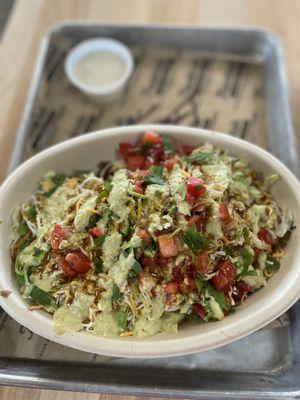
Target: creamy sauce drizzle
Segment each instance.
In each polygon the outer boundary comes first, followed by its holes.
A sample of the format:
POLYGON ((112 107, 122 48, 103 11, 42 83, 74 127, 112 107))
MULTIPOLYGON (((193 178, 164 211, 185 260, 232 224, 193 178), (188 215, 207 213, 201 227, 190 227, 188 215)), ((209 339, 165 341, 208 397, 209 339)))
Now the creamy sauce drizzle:
POLYGON ((112 84, 121 78, 124 72, 125 68, 125 64, 123 60, 117 55, 107 51, 97 51, 89 54, 79 60, 76 65, 74 69, 74 73, 78 80, 79 80, 84 84, 91 86, 107 86, 112 84))

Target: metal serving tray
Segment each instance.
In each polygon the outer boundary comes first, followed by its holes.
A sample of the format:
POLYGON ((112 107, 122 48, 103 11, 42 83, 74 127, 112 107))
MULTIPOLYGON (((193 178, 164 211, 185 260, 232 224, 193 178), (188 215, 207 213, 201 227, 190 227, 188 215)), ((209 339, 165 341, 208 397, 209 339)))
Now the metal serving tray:
MULTIPOLYGON (((27 104, 18 134, 10 166, 10 171, 31 155, 54 143, 81 133, 115 125, 163 122, 198 126, 230 133, 265 147, 297 173, 298 165, 295 135, 292 128, 282 50, 278 39, 271 33, 256 29, 232 29, 149 26, 94 25, 79 23, 64 23, 51 30, 44 39, 35 72, 27 104), (113 37, 126 43, 133 51, 135 58, 135 72, 125 93, 116 103, 105 106, 91 102, 69 85, 63 73, 63 61, 68 50, 79 41, 94 36, 113 37)), ((0 383, 5 384, 82 391, 122 394, 211 399, 224 398, 246 399, 261 398, 300 398, 300 349, 298 339, 300 332, 300 304, 270 326, 234 343, 218 349, 188 356, 165 359, 141 360, 103 357, 67 348, 43 339, 20 326, 4 313, 0 314, 0 383)))

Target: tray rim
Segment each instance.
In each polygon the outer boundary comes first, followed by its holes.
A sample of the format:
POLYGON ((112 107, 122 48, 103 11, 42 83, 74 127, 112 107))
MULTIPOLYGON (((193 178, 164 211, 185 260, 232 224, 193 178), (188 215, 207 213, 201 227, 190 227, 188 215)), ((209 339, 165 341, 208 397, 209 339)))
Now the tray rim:
MULTIPOLYGON (((243 32, 260 35, 265 41, 269 41, 274 48, 277 60, 281 61, 278 66, 280 85, 284 95, 282 112, 284 113, 285 121, 288 125, 286 130, 287 137, 294 150, 294 154, 290 154, 293 164, 292 172, 297 173, 297 140, 294 132, 289 97, 289 88, 283 50, 280 38, 270 30, 254 26, 244 27, 224 25, 204 25, 200 26, 194 25, 161 24, 101 23, 68 20, 59 22, 51 26, 44 35, 41 41, 31 79, 24 109, 19 125, 8 170, 9 174, 20 162, 26 139, 27 124, 33 110, 47 54, 49 43, 53 35, 62 29, 70 27, 78 27, 83 28, 87 27, 120 28, 129 29, 133 28, 150 29, 183 30, 212 31, 218 30, 235 33, 243 32)), ((104 382, 96 382, 91 386, 85 382, 78 385, 78 381, 49 380, 44 376, 37 376, 19 373, 29 365, 33 365, 36 360, 8 359, 0 358, 0 384, 54 389, 88 391, 115 394, 120 394, 120 388, 123 394, 150 396, 197 398, 201 395, 209 399, 213 399, 221 397, 226 398, 246 398, 250 395, 252 399, 267 398, 283 398, 300 396, 300 386, 295 388, 291 385, 290 390, 281 391, 270 388, 247 390, 228 391, 216 390, 186 390, 182 391, 175 389, 155 388, 138 388, 132 385, 122 386, 104 382), (6 366, 15 367, 15 373, 13 368, 9 371, 6 366)), ((293 368, 292 374, 300 370, 300 365, 298 361, 293 368)), ((53 362, 40 360, 41 365, 48 365, 53 362)), ((272 373, 263 375, 271 382, 272 373)))
POLYGON ((260 35, 264 40, 271 43, 276 53, 276 58, 281 61, 278 69, 280 80, 280 84, 282 91, 285 95, 283 99, 283 107, 282 111, 287 125, 286 134, 290 147, 291 170, 297 175, 299 164, 297 154, 298 144, 294 129, 290 104, 290 92, 286 70, 286 65, 282 42, 278 35, 271 30, 255 26, 236 26, 207 24, 199 26, 195 25, 157 24, 107 23, 97 23, 90 21, 78 20, 74 21, 70 20, 64 20, 56 23, 49 27, 41 41, 31 79, 24 109, 19 124, 13 149, 8 167, 8 174, 20 164, 22 152, 25 146, 27 123, 34 107, 38 89, 44 66, 49 43, 53 35, 63 29, 71 27, 88 28, 101 26, 105 28, 144 29, 154 29, 152 30, 163 29, 169 30, 209 31, 213 32, 217 30, 229 32, 236 34, 242 32, 260 35))

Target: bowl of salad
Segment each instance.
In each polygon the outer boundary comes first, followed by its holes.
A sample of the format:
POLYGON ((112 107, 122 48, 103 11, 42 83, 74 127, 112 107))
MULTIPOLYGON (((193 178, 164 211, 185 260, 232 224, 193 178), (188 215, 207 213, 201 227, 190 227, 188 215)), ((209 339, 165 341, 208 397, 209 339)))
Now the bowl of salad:
POLYGON ((99 354, 128 357, 165 357, 199 352, 230 343, 262 327, 280 315, 296 302, 300 294, 300 250, 298 244, 298 231, 300 215, 300 185, 294 175, 277 159, 259 147, 228 135, 194 128, 158 125, 142 125, 103 130, 63 142, 44 151, 26 161, 9 176, 0 188, 0 305, 17 321, 43 337, 74 348, 99 354))

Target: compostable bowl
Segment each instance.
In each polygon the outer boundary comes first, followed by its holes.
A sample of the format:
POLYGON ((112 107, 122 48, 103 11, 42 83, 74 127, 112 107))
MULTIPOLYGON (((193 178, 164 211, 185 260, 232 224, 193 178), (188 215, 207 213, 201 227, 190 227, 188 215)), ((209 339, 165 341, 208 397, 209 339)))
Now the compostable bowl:
POLYGON ((300 294, 300 252, 298 228, 300 224, 300 184, 293 174, 278 160, 269 153, 254 145, 228 135, 195 128, 161 125, 141 125, 108 129, 81 136, 58 144, 38 154, 25 162, 12 173, 2 185, 0 191, 0 264, 0 290, 12 292, 7 296, 0 296, 0 303, 4 310, 20 323, 39 335, 67 346, 94 353, 113 356, 132 357, 166 357, 203 351, 227 344, 244 336, 262 327, 280 315, 295 303, 300 294), (264 174, 277 173, 283 178, 273 186, 272 192, 278 203, 287 206, 292 211, 296 228, 293 232, 286 248, 286 255, 279 270, 269 281, 266 287, 249 297, 238 310, 221 321, 204 324, 197 321, 181 325, 177 333, 169 334, 161 333, 147 339, 125 338, 105 338, 93 336, 88 333, 77 333, 58 335, 53 332, 51 315, 41 311, 30 311, 27 302, 21 295, 15 276, 9 252, 11 240, 11 216, 14 210, 33 193, 40 178, 46 171, 53 170, 69 173, 75 170, 95 169, 99 161, 107 161, 115 158, 116 143, 129 141, 133 143, 141 133, 148 130, 170 135, 188 145, 197 145, 207 141, 222 148, 227 149, 229 153, 246 158, 254 168, 264 174))

